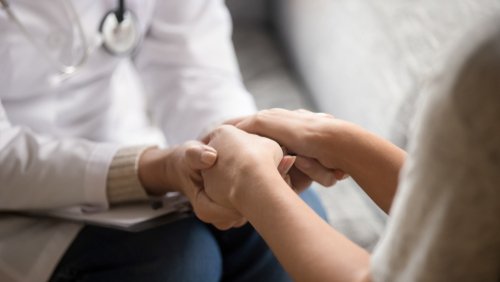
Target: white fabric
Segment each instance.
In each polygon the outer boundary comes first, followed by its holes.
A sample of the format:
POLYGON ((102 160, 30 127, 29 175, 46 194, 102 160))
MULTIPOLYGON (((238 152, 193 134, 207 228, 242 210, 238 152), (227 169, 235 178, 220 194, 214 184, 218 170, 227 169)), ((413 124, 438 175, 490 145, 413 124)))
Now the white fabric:
POLYGON ((442 70, 442 74, 429 89, 425 110, 414 137, 410 142, 410 152, 401 176, 401 183, 391 214, 386 233, 374 253, 372 260, 373 281, 498 281, 500 273, 500 97, 500 19, 477 28, 463 41, 459 51, 449 58, 451 63, 442 70))
POLYGON ((421 82, 426 80, 435 67, 440 65, 448 54, 449 46, 454 45, 457 39, 462 37, 466 29, 492 14, 500 13, 500 0, 421 0, 417 1, 383 0, 372 1, 360 0, 275 0, 277 15, 272 19, 278 19, 278 29, 286 42, 286 46, 303 81, 316 102, 319 110, 356 123, 378 134, 397 142, 401 146, 405 146, 406 134, 410 131, 407 125, 407 109, 411 111, 413 107, 414 96, 420 89, 421 82))
MULTIPOLYGON (((97 29, 104 14, 115 7, 116 1, 73 0, 84 29, 86 38, 92 48, 87 63, 75 74, 63 79, 57 71, 25 37, 1 8, 0 13, 0 211, 21 211, 67 207, 79 207, 86 212, 108 208, 105 187, 107 173, 111 160, 121 144, 140 143, 153 143, 157 140, 147 113, 151 115, 153 124, 160 126, 169 144, 177 144, 196 137, 207 127, 224 119, 252 113, 255 109, 252 99, 242 86, 230 39, 230 19, 222 0, 166 0, 158 1, 132 0, 126 1, 127 5, 138 17, 144 37, 143 44, 133 58, 117 59, 94 45, 99 42, 97 29), (122 72, 126 77, 116 75, 117 68, 125 61, 128 71, 122 72), (145 89, 147 99, 141 99, 140 89, 145 89), (143 81, 143 86, 130 83, 131 81, 143 81)), ((1 215, 0 220, 0 281, 42 281, 48 278, 57 261, 82 226, 76 224, 1 215)), ((79 36, 60 0, 43 1, 11 0, 11 7, 39 43, 46 46, 54 57, 66 63, 78 61, 82 53, 79 36)))

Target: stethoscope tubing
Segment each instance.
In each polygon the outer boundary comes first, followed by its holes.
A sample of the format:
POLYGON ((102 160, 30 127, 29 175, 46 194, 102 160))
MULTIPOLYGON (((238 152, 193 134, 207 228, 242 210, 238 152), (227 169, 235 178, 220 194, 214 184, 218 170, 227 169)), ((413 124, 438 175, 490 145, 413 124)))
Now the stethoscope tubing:
MULTIPOLYGON (((70 75, 74 73, 84 65, 88 60, 90 49, 89 45, 85 36, 81 21, 77 13, 75 8, 70 0, 62 0, 64 8, 71 19, 72 24, 76 22, 76 25, 83 49, 82 55, 78 61, 71 65, 65 64, 53 57, 47 47, 41 43, 37 41, 31 32, 26 27, 13 11, 8 0, 0 0, 0 8, 3 8, 6 12, 8 16, 18 27, 21 32, 36 49, 43 54, 43 57, 63 75, 70 75)), ((106 14, 103 20, 103 22, 108 14, 113 13, 116 18, 116 21, 120 24, 124 21, 127 11, 125 3, 125 0, 118 0, 117 9, 113 10, 106 14)), ((118 56, 129 52, 124 52, 120 54, 116 54, 113 50, 104 44, 105 49, 114 55, 118 56)), ((135 50, 135 46, 131 46, 131 51, 135 50)), ((101 22, 100 32, 103 24, 101 22)))
POLYGON ((83 47, 83 53, 79 60, 75 64, 69 65, 64 64, 60 61, 54 58, 46 47, 35 39, 35 38, 28 30, 25 25, 21 22, 17 16, 12 10, 7 0, 0 0, 1 3, 9 18, 13 20, 20 30, 30 42, 38 51, 42 52, 44 58, 57 69, 60 73, 68 75, 73 73, 84 65, 88 59, 89 54, 88 45, 83 29, 81 22, 79 19, 74 7, 71 1, 61 1, 64 3, 64 7, 69 16, 75 20, 71 20, 76 23, 77 30, 83 47))

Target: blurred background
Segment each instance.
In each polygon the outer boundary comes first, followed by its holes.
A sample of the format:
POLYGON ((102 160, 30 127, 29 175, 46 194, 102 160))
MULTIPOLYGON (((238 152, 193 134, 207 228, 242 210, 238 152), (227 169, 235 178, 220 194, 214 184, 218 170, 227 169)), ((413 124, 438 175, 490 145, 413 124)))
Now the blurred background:
MULTIPOLYGON (((234 20, 234 43, 246 87, 255 97, 259 108, 281 107, 291 109, 301 108, 330 113, 337 117, 354 122, 390 140, 402 148, 406 148, 407 137, 411 132, 413 118, 418 111, 421 91, 430 79, 440 79, 435 76, 450 52, 467 31, 491 15, 500 11, 500 0, 426 0, 410 1, 388 0, 373 1, 353 0, 226 0, 234 20)), ((387 218, 359 188, 350 178, 328 189, 316 185, 315 187, 328 211, 330 223, 343 233, 368 250, 372 250, 381 234, 387 218)))

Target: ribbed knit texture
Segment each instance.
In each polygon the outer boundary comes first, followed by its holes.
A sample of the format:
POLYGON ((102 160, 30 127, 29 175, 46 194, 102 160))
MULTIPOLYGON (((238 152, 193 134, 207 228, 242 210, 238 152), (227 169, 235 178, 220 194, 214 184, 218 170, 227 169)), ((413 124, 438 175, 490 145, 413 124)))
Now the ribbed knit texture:
POLYGON ((108 173, 107 182, 107 192, 108 200, 111 205, 143 200, 147 200, 148 196, 138 177, 138 164, 140 156, 147 149, 152 147, 149 146, 137 146, 133 147, 127 147, 119 150, 113 159, 108 173))

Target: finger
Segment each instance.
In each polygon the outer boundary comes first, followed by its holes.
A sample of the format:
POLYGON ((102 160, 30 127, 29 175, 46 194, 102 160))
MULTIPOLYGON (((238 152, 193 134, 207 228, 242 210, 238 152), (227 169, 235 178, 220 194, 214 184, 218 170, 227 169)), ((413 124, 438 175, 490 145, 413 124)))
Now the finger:
POLYGON ((346 179, 350 177, 348 174, 341 170, 337 169, 333 170, 335 177, 338 180, 342 180, 346 179))
POLYGON ((232 125, 234 126, 235 125, 246 119, 247 119, 251 116, 241 116, 243 117, 239 117, 227 120, 224 122, 223 123, 223 124, 232 125))
POLYGON ((317 160, 310 158, 299 156, 298 155, 295 162, 295 166, 302 172, 313 180, 319 183, 324 186, 333 186, 336 182, 336 178, 334 172, 320 164, 317 160))
POLYGON ((208 145, 212 143, 220 134, 226 133, 229 131, 233 131, 237 130, 238 131, 242 131, 235 126, 227 124, 222 124, 210 132, 202 138, 201 137, 201 142, 208 145))
POLYGON ((291 187, 298 193, 299 193, 303 191, 309 187, 312 183, 312 179, 308 176, 299 170, 297 167, 293 166, 290 170, 289 172, 289 176, 291 184, 291 187))
POLYGON ((332 115, 327 113, 317 112, 312 112, 308 110, 304 109, 299 109, 294 111, 298 113, 305 114, 314 115, 318 117, 323 117, 332 119, 336 118, 332 115))
POLYGON ((213 225, 218 229, 223 231, 228 230, 232 228, 238 228, 243 226, 244 225, 248 222, 245 218, 242 217, 241 219, 229 221, 227 220, 216 221, 211 223, 213 225))
POLYGON ((223 221, 221 222, 212 222, 211 224, 219 230, 224 231, 226 231, 234 227, 234 222, 229 222, 223 221))
POLYGON ((296 112, 282 109, 272 109, 270 110, 264 110, 236 124, 236 127, 245 131, 272 139, 296 153, 299 153, 303 155, 310 155, 313 150, 311 146, 306 146, 303 141, 304 139, 304 132, 308 132, 311 123, 306 118, 305 120, 304 115, 296 112))
POLYGON ((335 119, 336 118, 332 115, 327 113, 323 113, 319 112, 321 113, 315 113, 316 116, 327 118, 331 119, 335 119))
POLYGON ((239 228, 247 224, 248 222, 249 221, 245 218, 243 218, 238 221, 234 223, 233 227, 235 228, 239 228))
POLYGON ((292 120, 295 115, 294 112, 282 109, 271 109, 269 110, 263 110, 254 115, 244 119, 240 120, 235 126, 247 132, 264 136, 269 137, 276 140, 283 138, 288 135, 289 120, 292 120))
POLYGON ((210 199, 204 190, 200 189, 195 192, 193 203, 193 208, 196 215, 200 220, 206 223, 214 225, 217 229, 222 230, 226 230, 244 225, 248 221, 240 215, 237 211, 230 209, 224 207, 217 204, 210 199))
POLYGON ((206 195, 205 191, 200 189, 196 193, 194 201, 192 201, 193 208, 198 218, 202 221, 208 223, 218 223, 222 228, 222 222, 238 222, 242 217, 237 211, 221 206, 215 203, 206 195))
POLYGON ((213 130, 209 132, 204 136, 202 137, 200 141, 204 144, 207 144, 207 146, 214 137, 218 134, 218 127, 213 130))
POLYGON ((310 111, 305 109, 299 109, 295 110, 295 112, 305 114, 310 114, 314 113, 310 111))
POLYGON ((286 175, 283 177, 286 183, 292 188, 294 188, 293 185, 290 175, 286 174, 288 175, 286 175))
POLYGON ((198 170, 207 169, 213 166, 217 159, 217 154, 216 150, 209 146, 199 143, 193 143, 186 145, 185 153, 186 161, 188 165, 191 169, 198 170))
POLYGON ((284 156, 280 162, 278 166, 278 170, 283 177, 287 174, 293 165, 295 161, 296 157, 294 156, 284 156))

